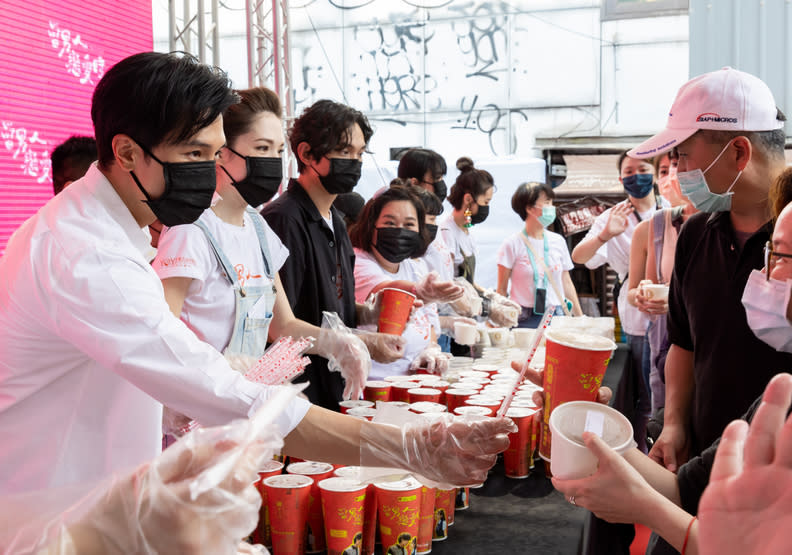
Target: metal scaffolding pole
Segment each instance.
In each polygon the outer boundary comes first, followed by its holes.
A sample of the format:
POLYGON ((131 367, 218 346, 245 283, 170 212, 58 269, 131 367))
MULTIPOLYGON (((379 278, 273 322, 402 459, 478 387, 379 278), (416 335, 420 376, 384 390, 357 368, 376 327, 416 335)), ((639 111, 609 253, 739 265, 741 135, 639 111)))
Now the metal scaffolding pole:
POLYGON ((207 49, 212 51, 212 65, 219 65, 219 45, 220 41, 218 0, 209 0, 210 5, 207 12, 206 0, 184 0, 181 4, 181 13, 177 13, 177 6, 178 0, 169 0, 168 10, 169 18, 169 51, 183 51, 194 55, 203 63, 210 63, 207 59, 207 49))

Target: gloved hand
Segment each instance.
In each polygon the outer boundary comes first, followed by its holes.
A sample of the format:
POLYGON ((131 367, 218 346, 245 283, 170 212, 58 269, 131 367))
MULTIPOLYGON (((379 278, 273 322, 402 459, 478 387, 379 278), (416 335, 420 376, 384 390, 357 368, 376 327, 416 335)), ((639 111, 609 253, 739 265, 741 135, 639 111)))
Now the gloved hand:
POLYGON ((481 315, 482 309, 482 301, 480 296, 474 286, 468 281, 461 277, 456 277, 453 282, 462 287, 464 291, 462 296, 451 302, 449 304, 453 311, 459 315, 465 317, 475 317, 481 315))
POLYGON ((484 418, 478 419, 459 417, 447 413, 433 420, 417 419, 402 424, 401 428, 391 425, 361 426, 361 466, 394 467, 407 470, 417 475, 422 483, 444 488, 476 485, 486 481, 488 470, 496 463, 496 455, 509 447, 508 433, 516 432, 515 424, 508 418, 484 418), (383 426, 391 429, 394 433, 382 433, 383 426))
POLYGON ((484 297, 489 300, 489 319, 497 326, 510 328, 517 326, 521 309, 520 305, 513 301, 491 290, 485 290, 484 297))
POLYGON ((358 399, 362 393, 371 368, 371 360, 370 353, 365 343, 345 326, 335 313, 324 312, 322 326, 314 348, 317 354, 328 359, 328 370, 340 372, 345 381, 343 396, 344 400, 358 399))
POLYGON ((436 302, 450 302, 459 299, 465 294, 465 290, 463 286, 453 281, 439 281, 439 275, 436 271, 432 271, 422 278, 415 286, 417 297, 427 303, 436 302))
POLYGON ((372 359, 383 364, 388 364, 396 361, 404 356, 406 341, 403 337, 394 335, 374 332, 370 332, 359 330, 355 330, 355 335, 363 341, 372 359))
POLYGON ((422 368, 427 370, 431 374, 438 374, 442 375, 447 372, 451 355, 442 351, 438 344, 430 343, 414 358, 410 365, 409 369, 412 371, 422 368))
POLYGON ((240 541, 256 526, 261 498, 253 485, 265 449, 254 443, 245 448, 232 464, 218 485, 192 499, 190 484, 200 475, 220 469, 228 460, 224 456, 239 444, 221 428, 196 431, 209 439, 190 441, 191 435, 172 446, 150 464, 143 465, 131 475, 115 481, 106 493, 81 521, 70 529, 76 545, 80 545, 80 538, 89 537, 92 544, 98 544, 102 547, 96 551, 110 554, 141 553, 180 553, 237 554, 240 541))

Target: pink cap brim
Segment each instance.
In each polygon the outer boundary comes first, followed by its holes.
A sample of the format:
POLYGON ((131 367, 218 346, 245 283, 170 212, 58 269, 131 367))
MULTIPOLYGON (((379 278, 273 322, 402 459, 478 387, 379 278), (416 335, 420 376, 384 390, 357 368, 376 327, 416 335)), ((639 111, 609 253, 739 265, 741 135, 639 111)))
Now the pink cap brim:
POLYGON ((639 159, 650 158, 664 153, 679 145, 696 132, 699 128, 689 128, 685 129, 677 128, 667 128, 627 152, 628 157, 639 159))

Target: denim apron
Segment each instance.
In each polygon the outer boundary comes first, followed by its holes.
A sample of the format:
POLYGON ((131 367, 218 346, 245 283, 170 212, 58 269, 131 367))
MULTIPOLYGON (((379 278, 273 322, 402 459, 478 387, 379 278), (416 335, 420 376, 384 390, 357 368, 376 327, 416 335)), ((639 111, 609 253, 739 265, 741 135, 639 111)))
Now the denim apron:
POLYGON ((274 285, 275 274, 271 261, 265 230, 258 213, 250 206, 246 210, 252 221, 258 238, 267 278, 273 282, 269 285, 241 287, 236 271, 206 226, 200 220, 195 223, 205 234, 219 262, 223 272, 233 288, 235 300, 235 322, 231 338, 223 354, 261 357, 266 348, 269 327, 276 296, 276 289, 274 285), (249 313, 261 298, 265 305, 264 317, 249 317, 249 313))

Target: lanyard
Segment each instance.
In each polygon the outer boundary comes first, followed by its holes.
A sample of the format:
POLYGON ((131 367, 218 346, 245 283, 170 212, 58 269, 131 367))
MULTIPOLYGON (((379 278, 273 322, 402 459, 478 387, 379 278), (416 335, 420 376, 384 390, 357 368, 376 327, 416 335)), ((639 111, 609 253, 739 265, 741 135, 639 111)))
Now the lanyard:
MULTIPOLYGON (((535 291, 539 289, 539 269, 533 255, 532 249, 528 248, 528 244, 526 242, 526 248, 533 271, 535 291)), ((543 233, 543 242, 544 260, 546 266, 549 259, 549 248, 548 244, 547 233, 543 233)), ((543 289, 547 289, 547 276, 545 272, 543 272, 543 289)), ((528 236, 524 229, 522 232, 527 238, 528 236)))

